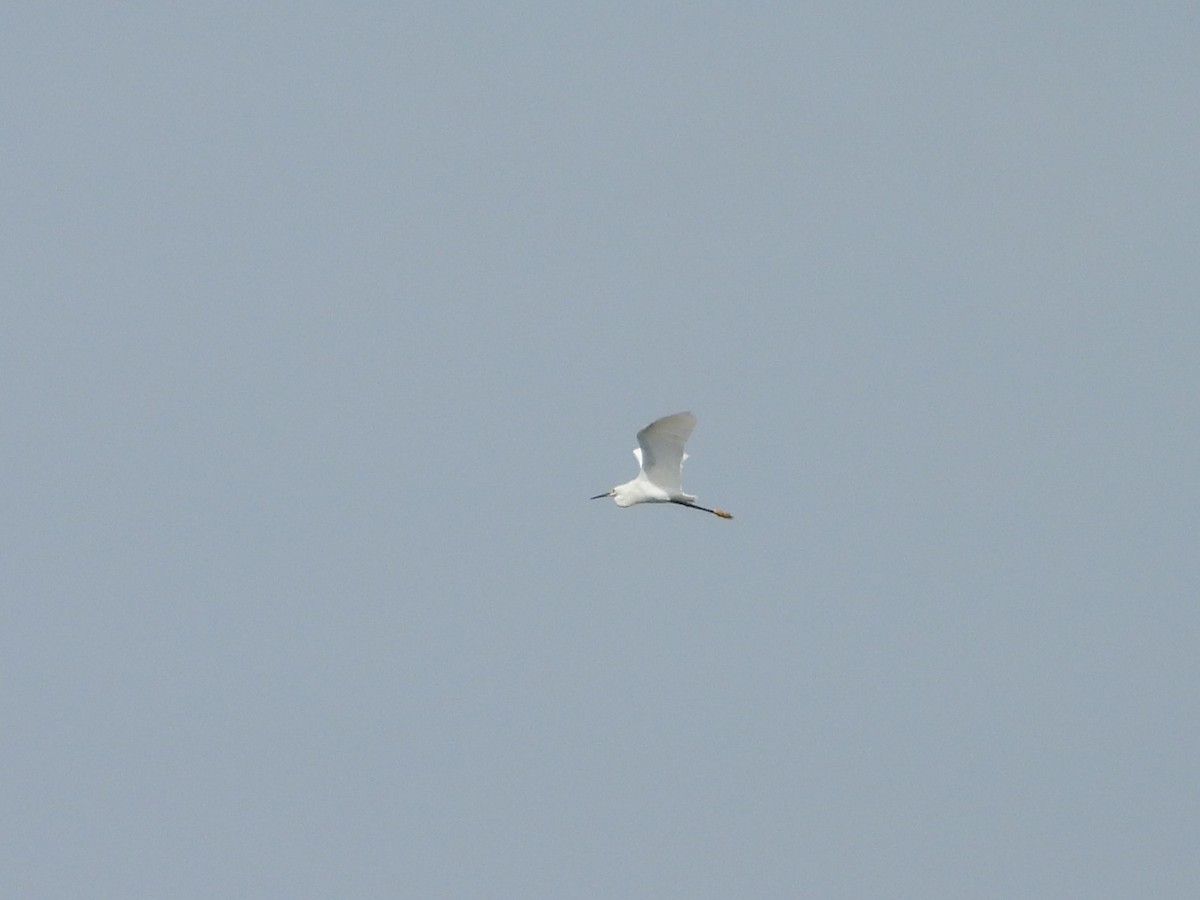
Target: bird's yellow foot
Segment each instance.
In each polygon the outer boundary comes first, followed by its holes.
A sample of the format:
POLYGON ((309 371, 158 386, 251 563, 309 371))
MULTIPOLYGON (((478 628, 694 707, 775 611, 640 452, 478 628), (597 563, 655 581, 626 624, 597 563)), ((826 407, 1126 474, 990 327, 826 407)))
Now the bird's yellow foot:
POLYGON ((732 514, 726 511, 719 509, 714 509, 713 512, 718 516, 727 519, 731 519, 733 518, 732 514))

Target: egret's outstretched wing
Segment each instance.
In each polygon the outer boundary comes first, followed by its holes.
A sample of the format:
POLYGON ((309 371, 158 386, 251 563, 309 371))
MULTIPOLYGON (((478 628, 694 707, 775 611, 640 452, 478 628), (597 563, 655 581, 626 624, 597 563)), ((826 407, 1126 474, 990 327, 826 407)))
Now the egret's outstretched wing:
POLYGON ((640 462, 646 477, 669 493, 681 493, 681 467, 684 454, 684 447, 697 421, 691 413, 683 412, 658 419, 638 432, 637 436, 641 452, 640 462))

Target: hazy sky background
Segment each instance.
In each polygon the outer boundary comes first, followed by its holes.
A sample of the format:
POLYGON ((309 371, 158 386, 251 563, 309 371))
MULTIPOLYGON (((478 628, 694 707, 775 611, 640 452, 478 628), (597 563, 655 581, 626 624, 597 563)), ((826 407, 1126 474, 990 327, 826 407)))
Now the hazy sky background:
POLYGON ((1200 64, 1200 13, 1194 3, 973 4, 16 4, 0 32, 2 378, 0 861, 6 896, 28 898, 590 897, 1193 898, 1200 895, 1200 64), (699 417, 684 487, 735 520, 648 505, 625 510, 585 498, 633 476, 635 432, 654 418, 687 408, 699 417))

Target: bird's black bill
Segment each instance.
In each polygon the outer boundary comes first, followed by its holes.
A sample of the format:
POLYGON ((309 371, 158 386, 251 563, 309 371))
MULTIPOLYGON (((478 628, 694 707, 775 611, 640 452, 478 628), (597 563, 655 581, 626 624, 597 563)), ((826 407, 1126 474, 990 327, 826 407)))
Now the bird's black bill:
POLYGON ((610 496, 612 492, 607 492, 599 495, 594 496, 588 499, 592 500, 605 498, 610 496))

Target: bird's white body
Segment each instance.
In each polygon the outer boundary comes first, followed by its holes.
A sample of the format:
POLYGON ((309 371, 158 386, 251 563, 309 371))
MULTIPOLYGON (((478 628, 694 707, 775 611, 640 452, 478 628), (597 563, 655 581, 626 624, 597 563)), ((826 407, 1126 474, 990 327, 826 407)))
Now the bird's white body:
POLYGON ((723 518, 733 518, 728 512, 696 506, 695 496, 684 493, 681 484, 682 463, 688 457, 683 449, 697 421, 691 413, 683 412, 661 418, 640 430, 637 435, 639 446, 633 453, 639 464, 639 471, 636 477, 628 482, 615 486, 611 491, 592 498, 597 499, 611 496, 618 507, 626 507, 641 503, 677 503, 710 512, 723 518))

